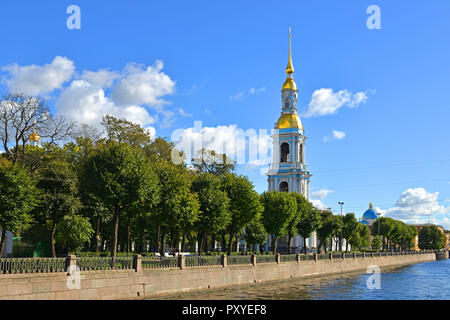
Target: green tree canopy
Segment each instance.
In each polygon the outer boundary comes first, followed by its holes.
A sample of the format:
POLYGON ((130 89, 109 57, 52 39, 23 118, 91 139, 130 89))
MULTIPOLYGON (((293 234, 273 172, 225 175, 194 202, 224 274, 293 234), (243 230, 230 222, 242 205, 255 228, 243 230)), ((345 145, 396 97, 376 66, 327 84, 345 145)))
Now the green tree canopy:
POLYGON ((261 202, 264 206, 263 219, 264 226, 267 231, 272 237, 272 249, 275 254, 276 251, 276 243, 278 239, 286 235, 288 231, 289 223, 297 213, 297 201, 289 193, 273 191, 265 192, 261 195, 261 202))
POLYGON ((0 257, 2 257, 5 238, 5 232, 8 230, 14 234, 18 234, 25 230, 30 224, 32 220, 30 213, 38 202, 38 192, 35 186, 35 181, 29 175, 25 169, 16 164, 14 165, 9 161, 0 156, 0 226, 2 229, 0 244, 0 257))
POLYGON ((229 201, 228 211, 231 219, 227 228, 230 238, 228 250, 228 253, 231 254, 233 241, 232 240, 235 236, 241 233, 246 225, 253 221, 259 220, 263 209, 259 199, 259 195, 254 189, 253 184, 249 181, 247 177, 226 173, 221 177, 221 189, 227 194, 229 201))
POLYGON ((419 233, 419 248, 423 250, 437 250, 442 249, 445 245, 445 237, 443 233, 439 230, 437 226, 433 225, 427 225, 423 226, 419 233))
POLYGON ((86 243, 90 241, 90 239, 94 232, 90 223, 88 219, 79 215, 75 215, 70 217, 66 216, 58 223, 56 236, 56 240, 64 245, 68 250, 72 250, 76 251, 86 243))

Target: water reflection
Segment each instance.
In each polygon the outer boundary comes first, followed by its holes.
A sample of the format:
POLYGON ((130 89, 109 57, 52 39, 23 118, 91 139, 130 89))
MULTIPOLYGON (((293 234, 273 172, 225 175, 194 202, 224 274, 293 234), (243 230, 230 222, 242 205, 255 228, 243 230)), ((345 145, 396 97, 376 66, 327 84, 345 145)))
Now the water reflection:
POLYGON ((420 263, 400 268, 382 270, 381 279, 381 290, 371 290, 367 288, 366 281, 370 275, 354 273, 305 279, 299 279, 229 288, 199 293, 190 293, 160 298, 165 299, 212 300, 239 300, 243 299, 256 300, 321 300, 325 299, 336 300, 341 299, 370 300, 387 299, 391 300, 412 299, 450 299, 450 282, 448 278, 450 271, 450 259, 445 260, 420 263))

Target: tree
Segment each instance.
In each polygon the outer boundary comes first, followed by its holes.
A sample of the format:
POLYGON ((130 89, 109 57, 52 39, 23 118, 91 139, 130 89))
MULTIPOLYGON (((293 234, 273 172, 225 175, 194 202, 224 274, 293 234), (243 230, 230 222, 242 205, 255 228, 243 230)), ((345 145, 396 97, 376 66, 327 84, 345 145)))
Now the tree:
POLYGON ((15 234, 22 232, 29 226, 32 220, 30 213, 37 203, 38 199, 38 194, 35 183, 24 168, 16 164, 15 165, 0 156, 0 226, 2 229, 0 244, 0 257, 2 257, 5 240, 5 234, 7 230, 15 234))
POLYGON ((108 141, 112 140, 121 143, 126 143, 132 146, 144 146, 149 144, 152 138, 150 132, 139 125, 129 121, 125 119, 120 119, 109 115, 105 115, 102 119, 102 124, 105 129, 108 141))
POLYGON ((250 245, 256 246, 257 244, 264 245, 267 240, 267 231, 266 231, 262 222, 261 219, 257 219, 259 220, 252 220, 245 228, 245 238, 246 242, 250 245))
POLYGON ((232 250, 233 238, 235 237, 243 231, 244 227, 252 221, 259 219, 263 209, 259 198, 259 194, 255 191, 251 182, 245 177, 227 173, 221 179, 221 189, 227 194, 229 201, 228 211, 229 211, 231 220, 227 228, 230 237, 228 249, 228 254, 231 255, 232 250))
POLYGON ((356 231, 357 233, 358 222, 356 218, 355 217, 354 213, 347 213, 343 218, 342 235, 345 240, 346 238, 346 247, 345 251, 348 252, 348 246, 349 242, 354 235, 355 237, 356 231))
POLYGON ((57 229, 56 240, 61 243, 66 247, 68 251, 73 250, 77 250, 85 244, 89 242, 91 237, 94 232, 90 223, 88 219, 83 217, 79 215, 75 215, 70 217, 66 215, 58 224, 57 229))
POLYGON ((193 165, 196 170, 200 172, 209 173, 219 176, 224 174, 233 172, 235 169, 235 164, 233 160, 229 158, 224 154, 217 153, 213 150, 200 149, 202 150, 198 151, 194 159, 192 159, 193 165))
POLYGON ((191 186, 191 191, 197 193, 200 204, 200 211, 199 220, 196 224, 196 229, 200 244, 200 253, 203 252, 203 248, 207 242, 207 234, 214 234, 224 229, 229 223, 231 219, 228 209, 229 205, 229 200, 227 194, 220 189, 220 182, 218 178, 212 174, 208 173, 197 174, 191 186))
POLYGON ((55 239, 57 224, 66 216, 70 216, 76 213, 81 207, 81 203, 78 194, 78 182, 76 174, 73 167, 66 161, 60 150, 55 150, 47 159, 39 170, 38 187, 42 192, 43 196, 39 206, 35 210, 35 216, 50 230, 50 241, 53 257, 56 257, 55 239))
POLYGON ((371 248, 374 249, 379 250, 382 244, 382 240, 381 236, 380 236, 377 235, 372 238, 371 248))
POLYGON ((327 253, 327 247, 328 247, 327 243, 332 241, 332 235, 337 233, 339 229, 340 230, 342 222, 341 223, 340 217, 333 215, 331 211, 325 210, 320 210, 319 213, 321 217, 321 226, 317 230, 318 238, 320 242, 318 246, 319 252, 320 254, 321 246, 323 245, 325 249, 325 253, 327 253))
POLYGON ((306 238, 310 237, 311 233, 320 228, 321 222, 321 217, 319 213, 319 210, 314 207, 307 199, 300 195, 297 198, 297 209, 301 212, 299 221, 297 225, 298 231, 301 236, 302 236, 303 240, 303 250, 306 255, 306 238))
POLYGON ((419 248, 423 250, 437 250, 442 249, 445 245, 445 238, 444 234, 440 231, 438 227, 434 225, 427 225, 423 226, 419 233, 419 248))
POLYGON ((162 230, 162 235, 161 237, 162 243, 160 251, 164 256, 166 236, 169 231, 179 231, 184 241, 187 232, 199 218, 199 214, 200 204, 197 195, 193 194, 190 190, 192 183, 192 177, 183 166, 176 165, 171 162, 163 160, 155 164, 155 170, 162 185, 160 197, 158 204, 156 207, 159 226, 162 230))
POLYGON ((113 213, 113 224, 111 256, 116 257, 118 238, 119 218, 121 210, 131 206, 137 202, 143 203, 156 201, 158 197, 158 179, 142 152, 126 144, 111 141, 107 143, 88 159, 83 168, 81 183, 86 190, 100 199, 113 213))
POLYGON ((71 137, 74 129, 74 123, 67 120, 63 117, 56 118, 50 114, 48 109, 39 98, 28 96, 21 94, 8 94, 3 96, 0 102, 0 140, 3 145, 6 157, 10 159, 15 163, 19 161, 25 161, 25 155, 26 145, 29 141, 29 137, 35 128, 40 137, 45 143, 41 144, 43 149, 40 156, 30 166, 31 170, 37 169, 40 165, 43 159, 57 143, 71 137))
POLYGON ((264 206, 263 217, 263 222, 265 228, 272 238, 271 246, 274 253, 276 253, 276 241, 287 234, 289 223, 297 213, 297 202, 289 193, 273 191, 270 192, 264 192, 261 196, 261 202, 264 206))

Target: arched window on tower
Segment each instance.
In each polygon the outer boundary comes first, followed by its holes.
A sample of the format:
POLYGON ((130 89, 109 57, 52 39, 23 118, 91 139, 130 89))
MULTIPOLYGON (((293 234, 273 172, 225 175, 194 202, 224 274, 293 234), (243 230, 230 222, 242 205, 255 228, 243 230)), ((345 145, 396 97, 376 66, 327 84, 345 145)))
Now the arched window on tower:
POLYGON ((281 162, 286 162, 288 161, 289 149, 289 144, 285 142, 283 143, 282 143, 280 148, 281 150, 281 162))
POLYGON ((280 188, 279 186, 280 192, 288 192, 288 183, 285 181, 284 181, 280 183, 280 188))
POLYGON ((290 107, 290 103, 289 99, 286 99, 285 102, 285 108, 289 108, 290 107))
POLYGON ((299 157, 300 163, 303 163, 303 144, 300 144, 299 151, 299 157))

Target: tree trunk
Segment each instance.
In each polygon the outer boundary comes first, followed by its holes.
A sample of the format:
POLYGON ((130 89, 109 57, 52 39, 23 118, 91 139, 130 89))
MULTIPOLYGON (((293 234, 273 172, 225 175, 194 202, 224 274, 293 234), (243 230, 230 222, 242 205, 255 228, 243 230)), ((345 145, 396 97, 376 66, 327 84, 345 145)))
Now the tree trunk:
POLYGON ((277 247, 276 249, 277 240, 276 242, 277 239, 274 237, 272 237, 272 245, 271 243, 273 253, 276 254, 277 250, 276 252, 277 247))
POLYGON ((181 248, 182 252, 185 252, 186 250, 186 232, 183 232, 182 241, 181 248))
POLYGON ((131 250, 130 245, 130 233, 131 235, 130 228, 130 224, 128 224, 127 229, 127 252, 128 254, 131 250))
POLYGON ((308 253, 307 252, 306 243, 306 239, 307 238, 303 237, 303 246, 304 254, 308 253))
POLYGON ((156 251, 161 252, 160 243, 160 225, 158 225, 157 232, 157 246, 156 251))
POLYGON ((98 218, 97 223, 97 225, 95 235, 94 244, 95 248, 95 252, 98 253, 99 249, 98 241, 99 235, 100 230, 101 218, 98 218))
POLYGON ((117 204, 114 211, 114 224, 113 235, 112 244, 111 255, 114 259, 115 258, 117 253, 118 239, 118 234, 119 220, 120 208, 117 204))
POLYGON ((0 258, 4 257, 3 256, 3 254, 5 243, 6 231, 2 228, 0 243, 0 258))
POLYGON ((225 233, 222 233, 222 238, 221 251, 225 252, 226 248, 227 248, 226 243, 226 238, 225 233))
POLYGON ((166 237, 167 231, 165 227, 163 227, 161 238, 161 248, 160 253, 163 258, 165 255, 166 239, 166 237))
POLYGON ((346 254, 348 251, 348 240, 346 240, 346 254))
POLYGON ((230 237, 228 251, 228 255, 231 255, 233 243, 232 238, 233 240, 234 235, 230 234, 230 237))
POLYGON ((56 258, 55 242, 56 225, 56 222, 54 222, 52 223, 51 240, 51 246, 52 254, 53 258, 56 258))
POLYGON ((290 245, 292 237, 290 236, 292 235, 288 235, 288 254, 291 254, 291 245, 290 245))

